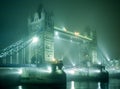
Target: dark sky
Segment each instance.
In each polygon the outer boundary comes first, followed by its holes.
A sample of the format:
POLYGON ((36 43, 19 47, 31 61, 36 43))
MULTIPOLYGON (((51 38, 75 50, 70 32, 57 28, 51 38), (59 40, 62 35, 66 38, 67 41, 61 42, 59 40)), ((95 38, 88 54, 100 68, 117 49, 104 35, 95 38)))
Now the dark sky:
POLYGON ((87 27, 91 27, 89 28, 97 30, 98 42, 98 44, 101 50, 107 55, 111 58, 118 59, 120 59, 120 47, 119 49, 120 43, 120 34, 119 36, 120 30, 119 32, 120 26, 120 1, 118 0, 0 0, 0 49, 7 46, 20 39, 26 36, 27 34, 27 18, 36 11, 40 3, 43 3, 44 7, 54 12, 55 21, 55 25, 59 26, 60 27, 65 26, 68 30, 73 31, 78 31, 82 33, 86 28, 87 27))

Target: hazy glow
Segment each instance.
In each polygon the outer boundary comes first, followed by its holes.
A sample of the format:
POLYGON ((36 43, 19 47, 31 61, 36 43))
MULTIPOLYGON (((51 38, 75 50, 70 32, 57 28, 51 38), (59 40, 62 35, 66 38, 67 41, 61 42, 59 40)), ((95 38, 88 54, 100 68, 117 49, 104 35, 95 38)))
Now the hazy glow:
POLYGON ((110 59, 105 49, 102 49, 103 55, 105 58, 106 59, 109 61, 110 61, 110 59))
POLYGON ((71 74, 75 74, 75 71, 73 70, 67 71, 71 74))
POLYGON ((59 32, 55 31, 55 35, 58 36, 58 33, 59 32))
POLYGON ((75 66, 75 63, 72 63, 73 66, 75 66))
POLYGON ((18 73, 21 74, 23 73, 22 69, 19 69, 18 73))
POLYGON ((107 60, 110 61, 110 57, 109 59, 108 55, 106 55, 107 60))
POLYGON ((56 31, 55 31, 54 35, 55 33, 55 38, 59 39, 59 33, 60 32, 56 31))
POLYGON ((56 61, 56 59, 54 58, 52 58, 52 61, 56 61))
POLYGON ((99 60, 98 63, 99 65, 102 64, 99 60))
POLYGON ((100 73, 100 70, 95 69, 94 71, 93 69, 93 72, 100 73))
POLYGON ((37 38, 39 37, 33 37, 32 42, 33 43, 37 43, 39 39, 37 38))
POLYGON ((48 72, 51 73, 52 71, 52 69, 49 65, 48 67, 48 72))
POLYGON ((49 66, 46 67, 48 68, 40 68, 37 70, 35 70, 40 72, 41 73, 45 73, 43 74, 49 73, 53 72, 52 71, 51 67, 49 66))

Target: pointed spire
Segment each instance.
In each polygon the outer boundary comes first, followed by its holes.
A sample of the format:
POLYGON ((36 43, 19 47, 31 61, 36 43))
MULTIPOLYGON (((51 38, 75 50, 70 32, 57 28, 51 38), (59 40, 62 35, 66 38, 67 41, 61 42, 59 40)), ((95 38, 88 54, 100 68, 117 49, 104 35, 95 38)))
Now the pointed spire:
POLYGON ((39 17, 40 19, 41 17, 41 13, 43 9, 43 5, 41 4, 40 4, 37 10, 39 17))
POLYGON ((34 21, 38 21, 39 20, 39 16, 37 12, 34 14, 34 21))

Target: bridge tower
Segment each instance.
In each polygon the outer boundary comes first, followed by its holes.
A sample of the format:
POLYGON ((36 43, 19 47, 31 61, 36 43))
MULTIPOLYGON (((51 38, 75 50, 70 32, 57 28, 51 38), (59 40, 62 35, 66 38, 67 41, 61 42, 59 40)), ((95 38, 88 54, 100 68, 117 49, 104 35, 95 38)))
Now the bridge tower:
POLYGON ((29 62, 32 63, 39 64, 44 63, 50 61, 54 58, 54 26, 53 17, 52 19, 53 15, 52 12, 46 11, 45 9, 41 8, 39 8, 38 12, 35 13, 33 17, 34 18, 30 18, 29 17, 28 22, 29 35, 31 38, 35 36, 38 37, 38 41, 39 42, 35 43, 34 42, 30 44, 29 49, 29 62))
POLYGON ((97 39, 97 34, 95 30, 91 30, 90 35, 91 33, 91 38, 93 39, 91 43, 91 47, 92 59, 92 63, 100 63, 100 61, 98 59, 98 52, 97 48, 98 50, 97 39))
POLYGON ((97 42, 97 35, 96 30, 89 29, 91 28, 89 26, 85 29, 84 34, 84 35, 92 39, 92 40, 88 42, 84 42, 86 43, 82 45, 87 45, 85 51, 87 48, 88 53, 89 54, 85 56, 90 59, 89 61, 94 64, 99 63, 97 62, 101 62, 98 60, 98 55, 97 50, 98 52, 97 47, 98 47, 97 42))

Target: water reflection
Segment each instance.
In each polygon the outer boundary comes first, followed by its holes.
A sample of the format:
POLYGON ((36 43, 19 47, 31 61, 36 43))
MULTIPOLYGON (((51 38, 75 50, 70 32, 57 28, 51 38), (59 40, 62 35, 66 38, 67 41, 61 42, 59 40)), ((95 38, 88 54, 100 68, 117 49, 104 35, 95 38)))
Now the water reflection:
POLYGON ((71 81, 71 89, 75 89, 74 82, 75 81, 71 81))
POLYGON ((101 89, 101 85, 99 81, 98 84, 98 89, 101 89))
POLYGON ((18 86, 18 89, 22 89, 22 86, 18 86))
POLYGON ((86 81, 79 81, 81 82, 75 81, 70 81, 69 83, 68 81, 67 88, 68 89, 109 89, 108 83, 104 82, 100 82, 86 81))
POLYGON ((107 83, 105 82, 98 82, 98 88, 96 89, 109 89, 108 81, 107 83))
POLYGON ((41 86, 42 85, 28 85, 24 86, 26 85, 20 86, 8 87, 7 89, 120 89, 120 79, 112 80, 114 79, 110 80, 109 82, 102 82, 88 81, 70 81, 66 83, 68 84, 65 86, 59 85, 61 86, 55 85, 51 86, 47 85, 46 84, 41 86), (67 88, 66 87, 67 85, 67 88))
POLYGON ((67 89, 65 87, 61 86, 49 86, 43 85, 45 86, 40 86, 36 85, 38 86, 34 85, 34 86, 29 85, 27 86, 18 86, 14 87, 16 86, 12 87, 7 87, 3 89, 67 89))

